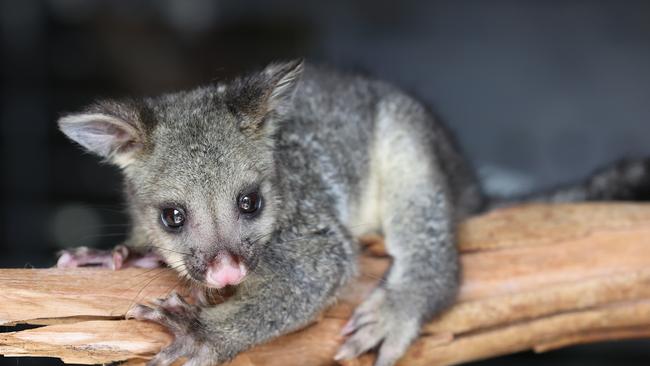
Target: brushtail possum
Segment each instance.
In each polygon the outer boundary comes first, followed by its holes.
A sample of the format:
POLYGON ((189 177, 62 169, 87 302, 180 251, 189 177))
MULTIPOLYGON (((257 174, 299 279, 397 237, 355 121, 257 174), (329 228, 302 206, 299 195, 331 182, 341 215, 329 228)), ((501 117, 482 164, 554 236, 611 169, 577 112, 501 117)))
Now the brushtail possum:
MULTIPOLYGON (((357 237, 370 232, 382 234, 393 263, 381 283, 356 310, 342 332, 348 337, 334 358, 347 359, 377 348, 376 366, 392 366, 418 335, 421 325, 454 301, 459 282, 458 254, 455 245, 455 222, 494 204, 482 194, 473 171, 442 124, 416 99, 384 82, 294 61, 272 64, 263 69, 226 82, 216 82, 196 89, 150 98, 97 102, 81 112, 67 115, 59 120, 60 129, 73 141, 122 169, 132 227, 128 241, 112 251, 104 252, 83 248, 64 251, 57 262, 60 267, 100 265, 116 268, 129 266, 150 267, 165 263, 194 284, 210 288, 236 287, 235 295, 222 305, 190 304, 175 293, 153 305, 137 305, 128 315, 162 324, 175 334, 175 341, 153 358, 150 365, 168 365, 183 356, 190 365, 213 365, 226 362, 243 350, 308 324, 336 298, 338 290, 356 273, 357 237)), ((633 198, 636 192, 647 192, 650 185, 650 164, 645 161, 627 161, 600 172, 582 184, 527 197, 538 201, 633 198)))

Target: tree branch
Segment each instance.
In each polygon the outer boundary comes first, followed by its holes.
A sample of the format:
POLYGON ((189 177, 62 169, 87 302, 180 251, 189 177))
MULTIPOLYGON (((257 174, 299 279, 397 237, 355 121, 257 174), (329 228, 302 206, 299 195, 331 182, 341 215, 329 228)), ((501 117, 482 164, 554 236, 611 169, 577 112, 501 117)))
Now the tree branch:
MULTIPOLYGON (((530 349, 541 352, 575 344, 617 339, 650 337, 650 206, 641 204, 586 203, 574 205, 534 205, 503 209, 467 220, 459 229, 463 280, 458 303, 425 327, 422 335, 402 360, 401 365, 449 365, 530 349)), ((180 290, 180 282, 170 270, 127 270, 111 272, 97 269, 0 269, 0 324, 23 323, 45 325, 37 328, 0 334, 0 353, 9 356, 39 356, 58 357, 67 362, 91 364, 124 361, 134 364, 145 362, 172 338, 157 324, 122 319, 131 305, 164 296, 173 289, 180 290)), ((354 308, 372 288, 388 266, 380 240, 366 238, 360 277, 344 291, 340 301, 311 326, 250 350, 238 356, 231 364, 240 366, 283 365, 333 365, 332 357, 341 341, 339 331, 354 308)), ((373 355, 366 355, 346 365, 372 365, 373 355)))

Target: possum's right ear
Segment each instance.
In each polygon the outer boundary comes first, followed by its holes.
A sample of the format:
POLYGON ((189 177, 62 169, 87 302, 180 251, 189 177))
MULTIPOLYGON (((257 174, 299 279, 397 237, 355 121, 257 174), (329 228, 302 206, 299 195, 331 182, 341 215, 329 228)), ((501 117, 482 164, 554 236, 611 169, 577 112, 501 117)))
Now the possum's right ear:
POLYGON ((89 151, 102 157, 108 161, 123 168, 127 167, 134 159, 138 152, 142 149, 145 142, 145 131, 140 116, 136 108, 125 103, 109 102, 102 102, 92 106, 84 112, 68 115, 59 119, 58 123, 61 130, 68 137, 89 151))
POLYGON ((302 74, 304 66, 302 59, 287 62, 270 64, 264 70, 239 79, 232 83, 226 90, 226 102, 230 111, 239 117, 239 124, 240 130, 250 136, 270 136, 276 128, 276 119, 280 119, 292 108, 292 100, 296 86, 302 74))

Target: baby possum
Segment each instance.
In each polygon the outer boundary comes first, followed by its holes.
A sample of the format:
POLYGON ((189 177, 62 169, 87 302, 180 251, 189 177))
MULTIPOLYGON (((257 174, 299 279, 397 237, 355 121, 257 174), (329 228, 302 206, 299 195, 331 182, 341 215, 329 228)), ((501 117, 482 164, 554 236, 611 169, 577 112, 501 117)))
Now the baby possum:
MULTIPOLYGON (((341 74, 297 61, 271 64, 263 70, 226 82, 219 82, 192 90, 153 98, 98 102, 82 112, 61 117, 59 127, 70 139, 122 169, 133 229, 126 243, 109 252, 81 249, 65 251, 57 262, 61 268, 97 264, 117 269, 126 266, 151 267, 162 261, 196 284, 211 288, 239 285, 234 296, 219 306, 190 305, 175 293, 153 306, 138 305, 130 311, 130 316, 164 324, 176 338, 149 363, 153 365, 168 365, 180 357, 186 357, 189 365, 212 365, 226 362, 245 349, 308 324, 335 298, 339 289, 355 275, 358 245, 354 238, 367 233, 382 233, 393 264, 382 282, 356 310, 342 332, 348 336, 335 358, 348 359, 377 347, 377 366, 392 366, 418 335, 421 325, 454 300, 459 282, 458 254, 455 247, 454 230, 456 220, 484 209, 487 204, 472 171, 445 129, 421 103, 389 84, 359 76, 341 74)), ((530 199, 559 200, 625 198, 633 186, 650 186, 648 162, 624 162, 577 187, 556 190, 530 199)))

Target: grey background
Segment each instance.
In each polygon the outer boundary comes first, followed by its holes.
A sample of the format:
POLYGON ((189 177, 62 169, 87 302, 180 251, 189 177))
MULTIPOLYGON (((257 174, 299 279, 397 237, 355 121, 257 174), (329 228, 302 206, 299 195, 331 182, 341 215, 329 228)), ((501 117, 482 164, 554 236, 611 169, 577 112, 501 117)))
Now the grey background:
MULTIPOLYGON (((273 60, 297 57, 367 73, 393 82, 427 102, 456 133, 467 154, 486 177, 491 191, 510 192, 529 190, 578 179, 595 168, 620 157, 650 155, 650 2, 642 1, 272 1, 221 1, 195 0, 173 1, 0 0, 0 145, 1 157, 0 265, 4 267, 50 266, 57 248, 74 245, 112 246, 123 239, 126 221, 122 209, 119 176, 112 167, 97 164, 97 160, 66 141, 54 127, 58 114, 77 110, 98 97, 150 95, 187 88, 254 68, 273 60)), ((648 364, 648 342, 629 342, 592 347, 580 347, 535 357, 525 354, 483 363, 488 365, 535 364, 648 364)), ((41 360, 6 360, 7 364, 41 364, 41 360)))

